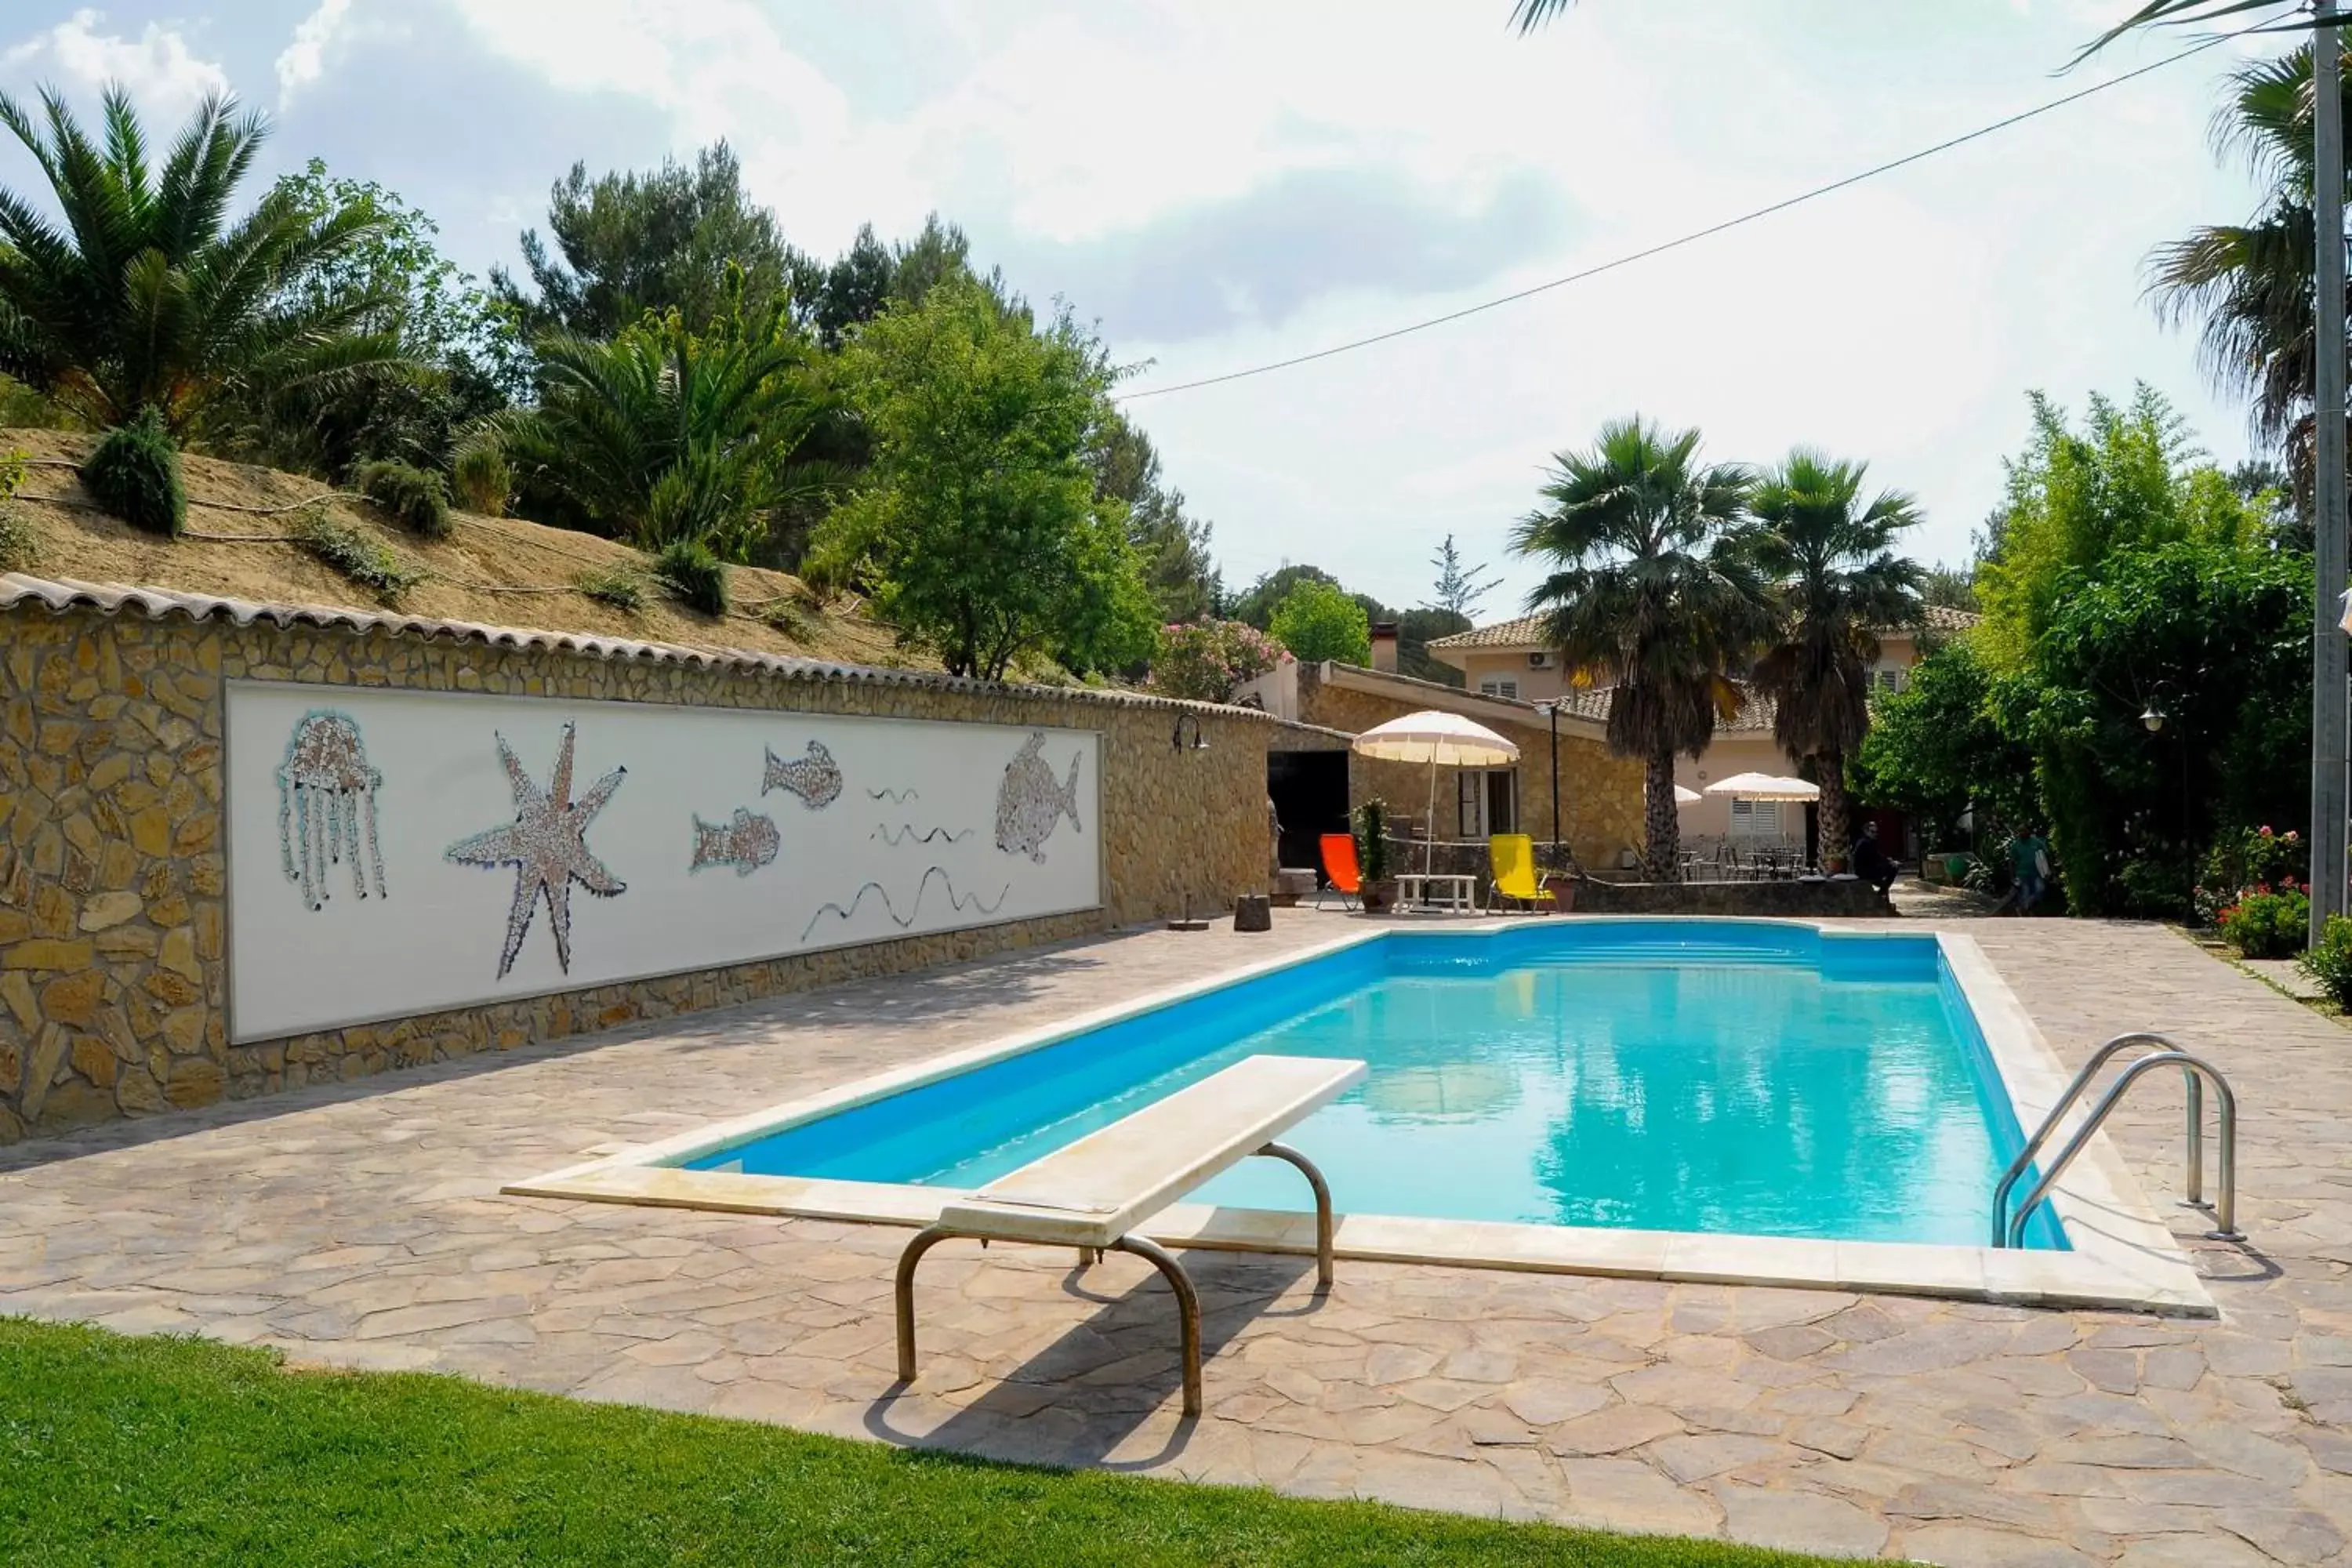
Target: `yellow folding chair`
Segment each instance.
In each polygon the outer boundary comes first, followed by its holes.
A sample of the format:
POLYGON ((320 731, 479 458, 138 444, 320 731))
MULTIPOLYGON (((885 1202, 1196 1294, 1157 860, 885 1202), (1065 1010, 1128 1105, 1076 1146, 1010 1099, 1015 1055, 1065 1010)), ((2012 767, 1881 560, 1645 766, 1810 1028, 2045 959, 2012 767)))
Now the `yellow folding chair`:
POLYGON ((1537 878, 1532 837, 1522 833, 1490 836, 1489 846, 1492 877, 1487 898, 1487 911, 1494 912, 1498 900, 1508 900, 1533 908, 1544 903, 1544 894, 1537 878))

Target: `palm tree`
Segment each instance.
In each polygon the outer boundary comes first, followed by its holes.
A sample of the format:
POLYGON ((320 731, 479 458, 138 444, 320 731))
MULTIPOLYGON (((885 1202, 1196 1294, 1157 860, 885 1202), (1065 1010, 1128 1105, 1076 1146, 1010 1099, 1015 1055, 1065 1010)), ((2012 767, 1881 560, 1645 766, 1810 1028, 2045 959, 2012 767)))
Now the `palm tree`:
POLYGON ((1549 505, 1519 521, 1510 542, 1516 553, 1549 557, 1556 568, 1528 600, 1529 609, 1547 612, 1546 634, 1580 685, 1605 680, 1612 686, 1606 733, 1612 752, 1643 758, 1645 767, 1645 868, 1653 880, 1677 880, 1679 845, 1674 775, 1677 752, 1696 757, 1708 745, 1717 718, 1737 715, 1744 698, 1729 671, 1744 668, 1769 629, 1770 607, 1747 542, 1744 518, 1753 477, 1739 465, 1700 465, 1696 429, 1669 436, 1638 416, 1604 426, 1592 450, 1559 454, 1543 495, 1549 505))
POLYGON ((493 421, 520 477, 560 496, 613 533, 651 549, 685 538, 699 541, 729 559, 741 560, 765 535, 772 514, 832 478, 828 466, 793 461, 796 451, 828 406, 810 368, 808 346, 773 309, 749 324, 741 319, 739 295, 733 307, 704 333, 689 332, 677 312, 651 316, 604 342, 555 331, 538 339, 539 405, 511 412, 493 421))
POLYGON ((1868 731, 1872 668, 1880 653, 1878 628, 1917 624, 1922 613, 1922 567, 1895 552, 1896 535, 1921 521, 1913 497, 1888 489, 1862 503, 1866 465, 1839 462, 1801 448, 1759 482, 1751 503, 1757 525, 1752 540, 1757 565, 1771 579, 1782 618, 1779 637, 1754 666, 1753 685, 1776 701, 1774 738, 1794 761, 1812 761, 1820 794, 1819 831, 1823 856, 1843 855, 1849 843, 1844 765, 1868 731))
POLYGON ((297 285, 380 233, 387 220, 372 205, 355 205, 319 215, 275 193, 233 224, 228 207, 268 132, 263 116, 234 117, 234 100, 215 95, 204 100, 158 167, 151 171, 145 137, 125 92, 111 86, 103 97, 104 145, 93 143, 54 89, 42 92, 47 131, 17 100, 0 93, 0 121, 33 155, 48 184, 64 226, 54 226, 16 193, 0 188, 0 368, 93 426, 114 426, 152 405, 175 435, 186 433, 226 393, 260 400, 294 390, 326 391, 369 374, 409 370, 394 331, 369 326, 388 318, 388 300, 365 289, 305 301, 297 285))
MULTIPOLYGON (((2150 290, 2168 321, 2202 318, 2200 353, 2209 374, 2221 390, 2249 398, 2258 436, 2285 451, 2296 497, 2309 498, 2315 395, 2312 52, 2308 43, 2284 56, 2248 63, 2231 74, 2231 91, 2213 122, 2217 153, 2242 156, 2267 194, 2263 210, 2245 225, 2205 226, 2154 250, 2149 259, 2150 290)), ((2347 91, 2347 115, 2352 115, 2352 91, 2347 91)))

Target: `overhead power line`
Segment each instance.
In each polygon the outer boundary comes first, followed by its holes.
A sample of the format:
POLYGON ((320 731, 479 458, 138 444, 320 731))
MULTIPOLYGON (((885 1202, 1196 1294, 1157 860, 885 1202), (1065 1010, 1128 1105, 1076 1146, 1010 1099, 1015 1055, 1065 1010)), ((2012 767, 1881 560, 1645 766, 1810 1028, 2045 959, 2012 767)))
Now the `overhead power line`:
POLYGON ((1121 401, 1139 401, 1264 375, 1387 342, 1496 310, 1663 255, 1798 206, 2000 132, 2185 60, 2248 33, 2265 30, 2258 26, 2214 36, 2169 56, 1876 165, 1738 216, 1530 287, 1371 335, 1250 367, 1183 382, 1114 395, 1121 401))

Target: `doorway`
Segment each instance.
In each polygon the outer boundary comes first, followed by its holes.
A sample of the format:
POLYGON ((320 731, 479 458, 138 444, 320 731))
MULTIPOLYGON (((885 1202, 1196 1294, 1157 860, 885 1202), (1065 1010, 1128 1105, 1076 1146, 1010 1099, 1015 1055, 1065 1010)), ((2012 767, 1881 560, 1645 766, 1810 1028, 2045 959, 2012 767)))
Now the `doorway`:
POLYGON ((1314 868, 1321 878, 1318 839, 1323 834, 1349 832, 1349 752, 1338 750, 1316 752, 1271 752, 1268 755, 1268 791, 1279 826, 1278 858, 1284 868, 1314 868))

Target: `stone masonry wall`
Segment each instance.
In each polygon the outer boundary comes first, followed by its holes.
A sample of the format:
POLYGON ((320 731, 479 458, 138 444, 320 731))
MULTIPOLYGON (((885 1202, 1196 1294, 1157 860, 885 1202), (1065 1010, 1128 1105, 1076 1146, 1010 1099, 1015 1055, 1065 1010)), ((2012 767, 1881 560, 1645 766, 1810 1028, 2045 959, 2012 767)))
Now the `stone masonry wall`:
POLYGON ((365 1074, 861 976, 912 969, 1169 915, 1189 896, 1195 910, 1215 910, 1268 882, 1265 752, 1297 731, 1240 710, 1202 711, 1202 751, 1171 744, 1177 710, 1154 701, 816 679, 310 627, 125 618, 22 605, 0 613, 0 1140, 365 1074), (1106 903, 1102 910, 852 947, 231 1047, 226 1038, 222 726, 225 680, 239 677, 348 685, 1070 727, 1101 731, 1106 903))

